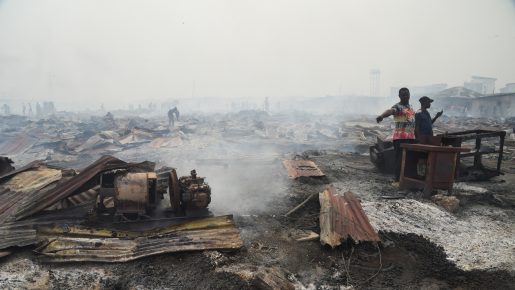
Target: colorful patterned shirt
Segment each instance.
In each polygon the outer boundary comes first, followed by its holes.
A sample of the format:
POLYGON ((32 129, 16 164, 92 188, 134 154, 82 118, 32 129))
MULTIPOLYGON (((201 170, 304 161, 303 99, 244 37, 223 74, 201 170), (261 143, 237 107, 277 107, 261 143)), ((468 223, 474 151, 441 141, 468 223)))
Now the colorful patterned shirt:
POLYGON ((404 105, 400 103, 396 103, 392 108, 394 112, 394 118, 395 128, 393 134, 393 140, 404 139, 415 139, 415 112, 411 105, 404 105))

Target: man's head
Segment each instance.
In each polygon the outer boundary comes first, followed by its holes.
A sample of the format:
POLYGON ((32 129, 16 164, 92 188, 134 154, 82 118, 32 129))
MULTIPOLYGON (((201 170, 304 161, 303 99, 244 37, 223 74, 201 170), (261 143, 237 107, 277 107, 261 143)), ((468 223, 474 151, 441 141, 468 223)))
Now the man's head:
POLYGON ((426 109, 430 108, 431 104, 433 101, 433 100, 426 96, 424 96, 419 99, 419 100, 421 104, 421 107, 425 109, 426 109))
POLYGON ((409 104, 410 94, 409 89, 404 87, 399 90, 399 97, 402 104, 409 104))

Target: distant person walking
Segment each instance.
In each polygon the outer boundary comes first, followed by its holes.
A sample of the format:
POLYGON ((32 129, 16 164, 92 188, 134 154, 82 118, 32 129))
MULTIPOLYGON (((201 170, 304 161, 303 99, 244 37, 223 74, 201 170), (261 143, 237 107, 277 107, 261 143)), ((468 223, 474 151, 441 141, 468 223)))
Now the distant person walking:
POLYGON ((424 96, 419 99, 419 101, 421 104, 421 108, 415 115, 415 135, 418 142, 422 144, 431 144, 431 137, 433 137, 433 123, 443 114, 443 110, 437 113, 433 119, 432 119, 430 114, 427 109, 429 109, 433 100, 426 96, 424 96))
POLYGON ((6 115, 10 115, 10 108, 7 104, 3 104, 2 109, 2 110, 5 116, 6 115))
POLYGON ((167 126, 171 127, 174 127, 174 116, 179 122, 179 112, 177 108, 175 107, 173 107, 173 108, 169 110, 167 114, 168 115, 169 125, 167 126))
POLYGON ((394 105, 376 118, 377 123, 382 121, 383 119, 393 115, 395 126, 393 133, 393 142, 395 153, 395 181, 399 182, 402 153, 400 145, 404 143, 415 143, 415 111, 409 103, 410 93, 407 88, 401 88, 399 91, 399 96, 400 102, 394 105))
POLYGON ((42 108, 40 104, 38 103, 40 102, 36 103, 36 117, 39 117, 37 118, 41 117, 42 113, 42 108))

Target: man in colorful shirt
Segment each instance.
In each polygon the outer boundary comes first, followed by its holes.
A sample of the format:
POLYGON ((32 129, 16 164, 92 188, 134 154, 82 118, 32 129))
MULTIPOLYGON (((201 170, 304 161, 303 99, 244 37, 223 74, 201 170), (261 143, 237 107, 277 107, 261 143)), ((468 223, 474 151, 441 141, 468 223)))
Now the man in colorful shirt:
POLYGON ((393 143, 395 151, 395 181, 399 181, 402 155, 402 150, 400 146, 403 143, 415 143, 415 112, 409 103, 410 93, 407 88, 401 88, 399 91, 400 102, 390 108, 377 117, 376 120, 379 124, 384 118, 394 115, 395 128, 393 134, 393 143))

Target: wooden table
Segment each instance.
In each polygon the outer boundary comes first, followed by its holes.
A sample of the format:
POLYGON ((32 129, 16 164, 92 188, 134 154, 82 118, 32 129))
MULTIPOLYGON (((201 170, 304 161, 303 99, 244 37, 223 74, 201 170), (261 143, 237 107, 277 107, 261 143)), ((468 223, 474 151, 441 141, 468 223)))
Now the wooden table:
POLYGON ((438 146, 421 144, 400 144, 403 150, 400 177, 400 189, 422 189, 425 195, 430 195, 434 188, 451 190, 453 186, 456 166, 457 155, 461 152, 469 152, 470 148, 438 146))

